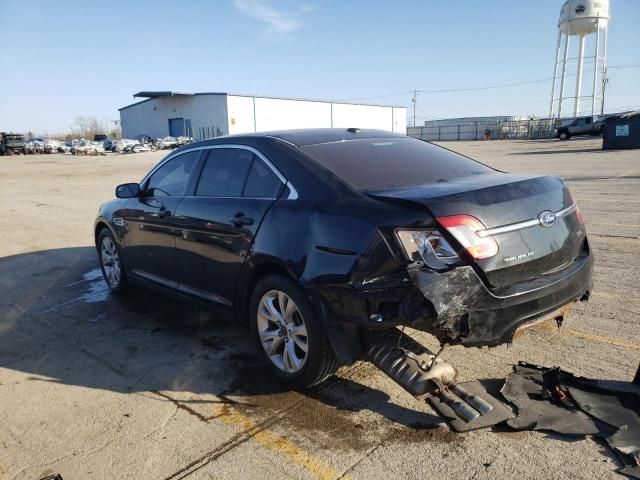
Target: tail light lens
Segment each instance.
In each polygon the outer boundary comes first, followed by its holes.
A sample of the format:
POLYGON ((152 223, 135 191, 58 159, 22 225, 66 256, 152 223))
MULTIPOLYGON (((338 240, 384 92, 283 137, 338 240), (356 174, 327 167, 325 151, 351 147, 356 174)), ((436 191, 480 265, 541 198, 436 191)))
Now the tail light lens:
POLYGON ((459 258, 455 250, 438 231, 416 230, 403 230, 401 229, 396 231, 396 235, 408 259, 412 261, 421 261, 429 267, 437 271, 449 268, 459 262, 459 258))
POLYGON ((584 225, 584 219, 582 214, 572 193, 570 192, 569 191, 569 195, 573 204, 575 204, 576 208, 575 212, 578 222, 582 225, 584 225))
POLYGON ((473 258, 479 260, 495 256, 498 252, 498 245, 495 239, 491 236, 485 237, 480 237, 476 232, 486 229, 485 225, 473 216, 467 215, 453 215, 455 216, 441 217, 436 219, 462 246, 473 258))

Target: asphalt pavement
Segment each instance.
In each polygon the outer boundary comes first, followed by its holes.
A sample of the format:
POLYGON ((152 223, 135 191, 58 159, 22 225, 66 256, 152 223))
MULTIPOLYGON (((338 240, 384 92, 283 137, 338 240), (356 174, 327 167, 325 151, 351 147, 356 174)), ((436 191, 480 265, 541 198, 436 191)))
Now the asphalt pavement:
MULTIPOLYGON (((603 443, 589 438, 576 440, 553 434, 495 428, 461 434, 453 433, 425 402, 414 399, 370 364, 362 362, 342 368, 334 378, 307 392, 282 391, 263 368, 245 328, 217 319, 205 310, 139 288, 118 299, 112 297, 100 275, 93 240, 93 220, 101 202, 111 198, 116 184, 137 180, 167 152, 89 157, 56 154, 0 157, 0 437, 0 479, 36 479, 58 472, 66 479, 180 479, 289 478, 416 479, 443 478, 594 479, 619 478, 615 471, 620 465, 603 443)), ((560 331, 548 324, 530 330, 512 344, 490 349, 447 348, 442 356, 459 370, 461 380, 501 381, 519 360, 561 368, 587 377, 631 381, 640 361, 640 151, 602 151, 600 139, 454 142, 445 145, 504 171, 552 174, 564 176, 583 213, 596 261, 594 294, 589 302, 576 305, 560 331)), ((433 350, 439 345, 429 335, 411 331, 407 332, 433 350)))

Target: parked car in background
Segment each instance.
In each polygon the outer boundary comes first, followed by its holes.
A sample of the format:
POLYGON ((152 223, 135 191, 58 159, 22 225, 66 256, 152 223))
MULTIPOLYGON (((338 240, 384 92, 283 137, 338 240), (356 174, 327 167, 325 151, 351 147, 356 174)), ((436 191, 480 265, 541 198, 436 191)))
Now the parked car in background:
POLYGON ((177 148, 178 144, 178 142, 177 138, 169 136, 161 138, 157 138, 157 144, 159 149, 170 149, 177 148))
POLYGON ((179 137, 174 137, 169 136, 165 137, 156 139, 156 143, 159 149, 170 149, 179 148, 179 147, 193 142, 195 140, 191 137, 187 137, 183 136, 179 137))
POLYGON ((105 151, 112 151, 112 147, 114 142, 114 140, 110 138, 108 138, 103 141, 103 147, 105 151))
POLYGON ((579 117, 563 125, 557 126, 554 130, 555 136, 561 140, 567 140, 573 136, 593 136, 602 135, 604 127, 603 123, 604 117, 585 116, 583 117, 579 117))
POLYGON ((118 140, 112 140, 110 151, 117 153, 122 152, 129 149, 133 145, 139 144, 138 140, 130 139, 122 139, 118 140))
POLYGON ((221 137, 189 144, 168 154, 139 182, 117 186, 115 199, 101 205, 94 226, 97 254, 106 283, 115 294, 124 291, 132 281, 196 300, 249 325, 267 366, 291 388, 317 384, 332 374, 340 364, 348 364, 365 355, 365 336, 370 332, 406 326, 432 334, 442 343, 469 347, 492 346, 511 342, 518 330, 548 318, 561 319, 565 306, 588 298, 592 285, 593 259, 581 213, 563 180, 557 177, 503 173, 445 148, 387 131, 351 129, 310 129, 221 137))
POLYGON ((6 132, 0 132, 0 155, 26 154, 26 145, 23 134, 10 133, 6 132))
POLYGON ((44 152, 44 146, 47 139, 39 138, 33 138, 25 142, 25 152, 31 154, 39 154, 44 152))
POLYGON ((44 153, 48 154, 55 153, 65 153, 70 150, 68 150, 63 142, 56 140, 51 139, 47 139, 44 144, 44 153))
POLYGON ((83 140, 76 140, 72 141, 72 145, 70 151, 74 155, 82 154, 87 155, 93 155, 104 154, 104 148, 102 142, 92 142, 87 140, 81 139, 83 140))

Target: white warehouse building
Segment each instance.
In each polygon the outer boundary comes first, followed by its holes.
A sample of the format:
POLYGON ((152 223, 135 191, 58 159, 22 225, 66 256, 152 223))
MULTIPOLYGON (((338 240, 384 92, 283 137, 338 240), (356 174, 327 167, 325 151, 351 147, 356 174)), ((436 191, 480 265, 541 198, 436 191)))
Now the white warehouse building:
POLYGON ((307 128, 374 128, 406 134, 406 107, 358 104, 300 99, 235 95, 224 93, 188 93, 165 91, 142 91, 133 96, 146 99, 119 109, 123 138, 134 138, 139 135, 148 135, 152 137, 179 136, 190 136, 198 140, 224 135, 284 129, 307 128))

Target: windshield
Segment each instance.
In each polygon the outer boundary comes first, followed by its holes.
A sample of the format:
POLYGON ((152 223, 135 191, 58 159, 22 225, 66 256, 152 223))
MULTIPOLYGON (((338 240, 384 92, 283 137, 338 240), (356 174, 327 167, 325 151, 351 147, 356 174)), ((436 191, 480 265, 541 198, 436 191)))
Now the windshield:
POLYGON ((433 144, 410 138, 386 138, 382 139, 366 139, 313 145, 301 148, 305 153, 357 190, 370 191, 409 187, 447 181, 456 178, 493 172, 494 170, 478 162, 459 154, 433 144))

